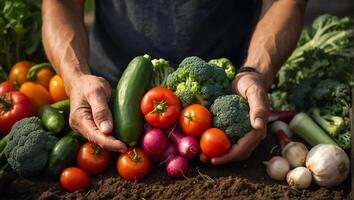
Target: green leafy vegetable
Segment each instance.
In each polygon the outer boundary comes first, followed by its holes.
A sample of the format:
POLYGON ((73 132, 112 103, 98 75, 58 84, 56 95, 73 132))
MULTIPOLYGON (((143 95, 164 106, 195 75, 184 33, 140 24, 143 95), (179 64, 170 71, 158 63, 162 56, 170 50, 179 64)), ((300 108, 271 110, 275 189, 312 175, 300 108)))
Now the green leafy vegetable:
POLYGON ((217 98, 214 102, 209 109, 213 117, 213 126, 219 128, 223 130, 229 138, 233 138, 235 136, 242 137, 251 130, 251 126, 249 114, 249 108, 247 102, 241 96, 235 95, 225 95, 217 98))
POLYGON ((220 59, 215 59, 209 60, 209 62, 207 63, 215 65, 225 70, 225 72, 229 80, 231 81, 235 78, 236 70, 232 63, 229 59, 225 58, 218 58, 220 59))
POLYGON ((2 0, 0 3, 0 65, 5 67, 7 72, 15 62, 25 59, 31 56, 31 60, 34 60, 34 57, 41 57, 44 55, 41 47, 41 36, 40 32, 41 24, 40 1, 30 0, 2 0))
POLYGON ((179 65, 179 68, 168 76, 167 81, 167 87, 173 90, 180 99, 184 106, 196 103, 198 103, 208 107, 213 103, 216 98, 222 95, 230 94, 230 83, 223 69, 209 64, 203 60, 195 56, 185 58, 179 65))
POLYGON ((13 170, 17 172, 20 176, 29 177, 39 175, 45 166, 49 156, 49 154, 56 143, 58 139, 52 135, 44 130, 41 124, 41 120, 37 117, 31 117, 29 118, 25 118, 15 123, 11 130, 4 152, 8 162, 13 170))
POLYGON ((158 59, 155 59, 151 60, 151 61, 153 65, 153 78, 151 82, 152 87, 157 87, 159 86, 166 87, 166 83, 168 75, 172 73, 174 70, 170 65, 168 61, 162 58, 158 59))

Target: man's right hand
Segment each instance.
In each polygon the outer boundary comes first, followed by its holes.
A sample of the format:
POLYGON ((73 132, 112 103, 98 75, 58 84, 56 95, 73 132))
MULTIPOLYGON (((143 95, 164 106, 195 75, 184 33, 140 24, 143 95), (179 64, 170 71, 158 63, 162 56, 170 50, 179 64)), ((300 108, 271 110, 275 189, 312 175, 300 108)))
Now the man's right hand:
POLYGON ((109 135, 113 129, 112 115, 107 102, 109 101, 111 93, 110 87, 107 81, 103 78, 91 75, 81 75, 72 82, 70 84, 70 117, 69 121, 72 128, 80 133, 90 141, 97 144, 103 148, 112 151, 121 152, 125 152, 127 149, 126 145, 122 142, 109 135))

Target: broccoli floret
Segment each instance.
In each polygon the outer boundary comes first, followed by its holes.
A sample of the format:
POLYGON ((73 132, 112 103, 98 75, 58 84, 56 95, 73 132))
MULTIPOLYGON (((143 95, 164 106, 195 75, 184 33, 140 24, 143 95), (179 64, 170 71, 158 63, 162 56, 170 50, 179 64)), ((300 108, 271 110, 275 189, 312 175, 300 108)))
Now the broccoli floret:
POLYGON ((270 104, 272 110, 294 110, 294 106, 290 100, 289 99, 289 94, 290 93, 279 90, 275 90, 269 93, 268 92, 268 97, 270 104))
POLYGON ((336 101, 335 102, 341 101, 343 100, 347 102, 350 101, 350 87, 346 84, 340 83, 339 81, 328 79, 319 82, 314 89, 311 96, 313 100, 324 103, 336 101))
POLYGON ((311 100, 311 94, 313 90, 318 82, 319 81, 313 80, 304 80, 292 91, 291 96, 291 100, 294 104, 298 110, 306 110, 312 105, 309 103, 311 100))
POLYGON ((233 80, 235 77, 236 72, 235 68, 230 60, 226 58, 218 58, 220 59, 215 59, 209 60, 209 62, 208 63, 219 67, 225 70, 225 72, 229 80, 233 80))
POLYGON ((179 65, 179 68, 168 76, 166 84, 168 88, 174 91, 181 101, 184 107, 185 106, 196 103, 209 107, 218 96, 228 94, 230 91, 230 85, 229 81, 226 76, 225 71, 218 67, 210 65, 203 60, 195 56, 185 58, 179 65))
POLYGON ((8 141, 6 146, 4 150, 6 158, 12 169, 20 175, 25 177, 29 177, 34 176, 39 174, 45 166, 48 159, 49 154, 52 149, 57 141, 57 138, 50 134, 46 132, 43 128, 41 124, 41 120, 37 117, 32 117, 28 118, 25 118, 15 123, 10 131, 8 141))
POLYGON ((343 149, 346 150, 351 148, 351 133, 349 131, 345 131, 345 132, 340 134, 336 137, 334 139, 337 144, 343 149))
POLYGON ((164 87, 166 86, 166 82, 168 75, 172 73, 174 70, 170 65, 168 61, 162 58, 158 59, 155 59, 151 60, 151 61, 153 65, 153 78, 151 82, 152 86, 152 87, 156 87, 160 86, 164 87))
POLYGON ((251 131, 251 127, 249 115, 249 109, 248 105, 245 100, 241 96, 235 95, 225 95, 217 98, 214 102, 209 109, 213 117, 213 126, 219 128, 225 132, 229 138, 233 138, 235 136, 241 137, 250 131, 251 131))
POLYGON ((345 127, 345 123, 343 118, 339 116, 329 115, 331 114, 325 114, 321 113, 320 109, 316 108, 314 108, 310 110, 310 114, 317 123, 333 138, 337 136, 345 127))

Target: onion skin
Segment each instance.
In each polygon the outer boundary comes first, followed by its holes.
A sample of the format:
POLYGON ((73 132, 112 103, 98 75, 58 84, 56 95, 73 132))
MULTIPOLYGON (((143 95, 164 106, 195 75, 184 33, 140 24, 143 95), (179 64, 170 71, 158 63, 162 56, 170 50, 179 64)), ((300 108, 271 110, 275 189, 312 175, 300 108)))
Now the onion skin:
POLYGON ((312 173, 313 179, 317 185, 327 187, 331 187, 336 186, 342 183, 348 176, 350 168, 350 162, 348 157, 346 153, 339 147, 335 145, 327 144, 319 144, 312 148, 309 152, 307 156, 306 162, 306 166, 312 173))
POLYGON ((311 184, 312 180, 312 176, 310 171, 307 168, 303 167, 298 167, 288 172, 286 179, 289 185, 295 187, 299 189, 303 189, 308 188, 311 184))
POLYGON ((265 161, 264 164, 266 165, 267 169, 266 168, 267 173, 272 179, 281 181, 284 180, 287 174, 290 169, 290 166, 287 160, 282 157, 278 156, 274 156, 273 158, 268 161, 265 161))
POLYGON ((282 150, 282 156, 287 159, 289 163, 291 168, 297 168, 295 167, 305 166, 306 158, 308 153, 308 149, 307 148, 303 143, 297 142, 289 142, 282 150))

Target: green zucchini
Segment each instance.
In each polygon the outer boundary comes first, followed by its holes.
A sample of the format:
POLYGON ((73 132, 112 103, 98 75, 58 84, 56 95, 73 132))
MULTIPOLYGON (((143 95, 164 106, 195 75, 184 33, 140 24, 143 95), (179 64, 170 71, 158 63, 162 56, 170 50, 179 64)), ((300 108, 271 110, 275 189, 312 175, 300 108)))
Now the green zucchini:
POLYGON ((5 135, 0 141, 0 152, 2 152, 5 148, 6 147, 9 136, 9 134, 5 135))
POLYGON ((122 75, 118 83, 114 97, 113 107, 114 129, 114 135, 120 140, 126 143, 131 146, 137 145, 138 141, 143 130, 143 120, 144 118, 140 110, 140 106, 141 100, 144 94, 149 87, 153 72, 153 67, 151 61, 147 58, 143 56, 138 56, 133 59, 128 65, 122 75))
POLYGON ((54 108, 49 105, 45 105, 41 107, 39 111, 39 116, 42 122, 42 123, 46 129, 55 134, 60 133, 63 129, 65 126, 65 122, 63 114, 58 111, 58 110, 54 108))
POLYGON ((79 139, 76 135, 72 134, 68 134, 62 138, 57 142, 52 150, 47 163, 46 173, 51 176, 56 177, 58 177, 62 171, 64 169, 70 165, 71 163, 75 161, 78 152, 80 148, 80 144, 79 139))
POLYGON ((70 100, 68 99, 64 99, 66 100, 63 100, 56 102, 52 104, 51 103, 51 107, 52 107, 62 112, 66 115, 69 114, 70 110, 70 100))

